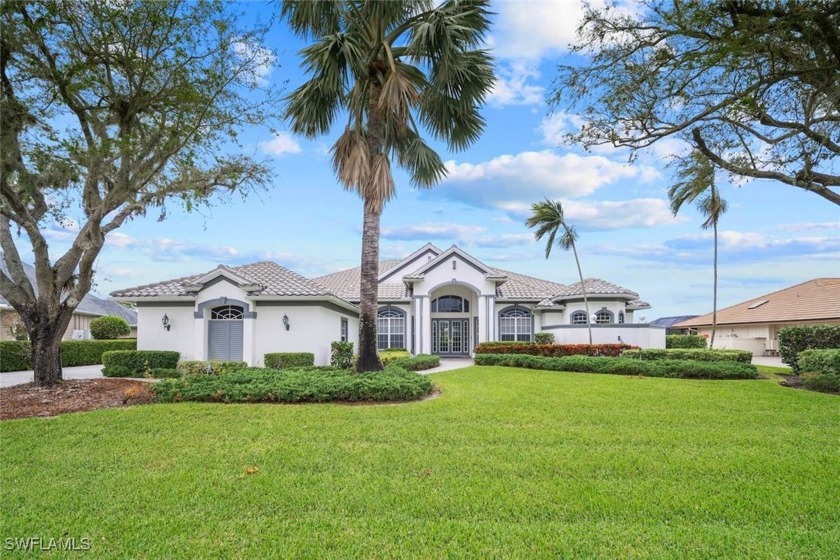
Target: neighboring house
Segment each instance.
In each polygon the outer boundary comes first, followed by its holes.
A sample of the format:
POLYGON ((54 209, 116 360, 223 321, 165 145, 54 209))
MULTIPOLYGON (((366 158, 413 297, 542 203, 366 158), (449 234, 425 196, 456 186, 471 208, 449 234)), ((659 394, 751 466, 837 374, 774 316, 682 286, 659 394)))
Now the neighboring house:
POLYGON ((679 328, 674 326, 677 324, 694 318, 698 315, 685 315, 683 316, 662 317, 650 322, 650 326, 665 327, 667 335, 674 334, 697 334, 697 330, 689 328, 679 328))
MULTIPOLYGON (((717 327, 714 348, 730 348, 751 350, 755 356, 778 353, 778 333, 783 327, 814 324, 840 324, 840 278, 818 278, 775 292, 747 300, 741 303, 717 311, 717 327)), ((712 313, 675 324, 677 328, 697 329, 701 335, 711 336, 712 313)))
MULTIPOLYGON (((97 317, 109 315, 118 316, 126 320, 131 328, 130 337, 136 337, 137 331, 137 315, 135 311, 124 306, 115 301, 101 298, 88 294, 82 300, 74 312, 70 323, 63 337, 65 339, 75 338, 82 339, 90 338, 89 324, 91 320, 97 317)), ((0 295, 0 340, 6 340, 18 338, 25 332, 18 315, 6 299, 0 295)), ((37 290, 36 274, 33 266, 23 263, 24 270, 33 287, 37 290)), ((0 269, 7 274, 7 269, 0 254, 0 269)))
MULTIPOLYGON (((592 318, 587 317, 579 284, 566 285, 489 267, 455 246, 443 251, 429 243, 402 260, 381 261, 379 271, 378 348, 406 348, 413 353, 430 353, 449 356, 470 356, 477 343, 496 340, 531 341, 535 332, 554 332, 558 342, 587 342, 587 321, 592 320, 594 342, 624 342, 649 347, 664 347, 665 329, 633 324, 634 311, 649 308, 634 292, 595 278, 586 280, 592 318)), ((112 292, 113 298, 137 304, 140 349, 178 350, 184 359, 239 359, 261 366, 265 352, 314 352, 317 364, 328 364, 331 341, 348 340, 357 344, 360 271, 359 267, 309 280, 271 261, 233 267, 222 265, 207 273, 112 292)))

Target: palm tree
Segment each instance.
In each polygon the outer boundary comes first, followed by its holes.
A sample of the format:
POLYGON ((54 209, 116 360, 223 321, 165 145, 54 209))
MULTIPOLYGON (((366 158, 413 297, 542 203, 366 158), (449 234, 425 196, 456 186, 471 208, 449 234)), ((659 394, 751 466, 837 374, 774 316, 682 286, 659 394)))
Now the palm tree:
POLYGON ((347 116, 344 130, 332 148, 332 164, 342 186, 359 194, 364 203, 361 269, 359 359, 356 366, 359 372, 382 370, 376 346, 378 270, 380 219, 384 204, 396 195, 391 166, 394 161, 409 173, 413 187, 430 188, 447 174, 442 159, 421 137, 423 131, 447 143, 449 150, 463 150, 479 137, 485 123, 478 110, 493 84, 492 58, 480 47, 489 28, 488 0, 449 0, 436 7, 431 0, 359 0, 297 1, 283 0, 281 14, 296 34, 313 42, 301 51, 309 79, 287 97, 286 115, 294 132, 312 138, 328 133, 340 116, 347 116))
POLYGON ((700 226, 704 229, 713 228, 714 249, 713 268, 713 305, 712 330, 709 348, 713 348, 715 338, 717 322, 718 259, 718 222, 722 214, 726 212, 728 204, 721 197, 714 180, 715 169, 710 160, 699 151, 695 149, 689 157, 679 162, 677 176, 678 182, 671 186, 668 192, 671 209, 675 217, 685 204, 693 202, 705 220, 700 226))
POLYGON ((589 344, 593 345, 590 311, 586 289, 575 244, 578 235, 574 228, 566 223, 561 201, 553 201, 548 199, 532 204, 532 214, 525 222, 527 227, 531 228, 538 227, 534 234, 534 238, 538 241, 548 234, 545 252, 546 260, 550 256, 550 252, 556 241, 558 246, 565 250, 571 249, 574 255, 579 275, 586 310, 589 344), (562 233, 559 238, 556 237, 562 228, 562 233))

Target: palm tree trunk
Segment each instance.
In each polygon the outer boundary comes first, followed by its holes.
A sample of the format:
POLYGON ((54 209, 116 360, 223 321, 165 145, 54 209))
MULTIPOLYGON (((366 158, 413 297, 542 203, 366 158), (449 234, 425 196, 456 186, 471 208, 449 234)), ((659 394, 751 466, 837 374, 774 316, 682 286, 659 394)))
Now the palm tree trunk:
POLYGON ((714 247, 713 270, 713 306, 712 329, 709 349, 713 348, 715 339, 717 322, 717 296, 718 274, 718 236, 717 223, 716 219, 713 223, 714 247))
POLYGON ((375 210, 374 205, 366 199, 364 206, 364 219, 363 223, 360 298, 359 356, 356 368, 358 372, 381 371, 383 366, 377 352, 378 282, 378 270, 380 223, 380 212, 375 210))
POLYGON ((581 287, 584 299, 585 307, 587 315, 587 324, 589 340, 589 344, 592 345, 593 341, 591 323, 591 317, 587 294, 577 253, 575 244, 572 241, 572 248, 575 258, 581 284, 581 287))

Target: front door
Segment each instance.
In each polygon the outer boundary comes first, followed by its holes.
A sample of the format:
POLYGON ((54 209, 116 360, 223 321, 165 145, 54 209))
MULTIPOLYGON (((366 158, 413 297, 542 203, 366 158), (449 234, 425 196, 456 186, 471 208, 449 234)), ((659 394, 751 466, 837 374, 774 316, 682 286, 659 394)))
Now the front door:
POLYGON ((432 350, 433 354, 469 354, 469 319, 432 319, 432 350))

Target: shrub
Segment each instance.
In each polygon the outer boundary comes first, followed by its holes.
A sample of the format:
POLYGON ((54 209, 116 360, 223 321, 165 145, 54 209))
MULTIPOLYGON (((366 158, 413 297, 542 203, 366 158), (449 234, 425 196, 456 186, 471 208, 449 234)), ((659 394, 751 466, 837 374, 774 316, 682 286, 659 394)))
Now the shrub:
POLYGON ((295 367, 305 367, 314 365, 314 354, 303 352, 280 352, 278 353, 266 353, 264 356, 264 363, 266 368, 280 370, 295 367))
POLYGON ((15 371, 20 371, 32 369, 31 354, 30 343, 27 341, 5 340, 0 342, 0 371, 4 372, 15 371))
POLYGON ((825 349, 840 348, 840 325, 813 325, 809 326, 788 327, 781 329, 778 334, 779 342, 779 352, 783 362, 791 367, 796 374, 799 370, 798 357, 800 352, 810 349, 825 349))
POLYGON ((353 343, 348 341, 333 341, 331 344, 331 351, 330 366, 342 369, 350 369, 354 366, 353 347, 353 343))
POLYGON ((419 399, 429 393, 433 387, 428 377, 391 365, 383 371, 358 375, 349 370, 339 370, 334 368, 308 367, 279 370, 260 368, 249 368, 218 376, 196 376, 162 381, 151 387, 159 402, 197 401, 206 402, 291 402, 368 401, 399 401, 419 399))
POLYGON ((147 371, 160 368, 167 369, 176 369, 180 353, 175 351, 164 351, 124 350, 122 351, 108 351, 103 353, 102 358, 103 367, 102 374, 108 377, 143 377, 147 371), (131 374, 125 374, 128 370, 131 374))
POLYGON ((622 352, 622 357, 649 360, 692 360, 708 362, 725 361, 729 361, 747 363, 751 363, 752 359, 752 352, 743 350, 720 350, 685 348, 676 348, 672 349, 629 349, 622 352))
POLYGON ((834 374, 830 373, 826 374, 803 373, 801 377, 802 381, 804 387, 811 390, 823 392, 827 392, 840 393, 840 374, 834 374))
POLYGON ((666 335, 666 349, 687 348, 699 348, 703 349, 707 347, 707 342, 706 338, 700 335, 683 335, 678 334, 674 335, 666 335))
POLYGON ((440 357, 436 355, 420 354, 418 356, 395 360, 391 365, 403 368, 410 371, 419 371, 429 369, 440 366, 440 357))
POLYGON ((640 375, 652 377, 707 379, 754 379, 759 375, 754 365, 731 361, 705 362, 686 360, 654 360, 650 361, 625 358, 612 358, 577 355, 551 358, 527 355, 497 354, 482 354, 475 357, 475 365, 491 365, 557 371, 627 375, 640 375))
POLYGON ((537 344, 554 344, 555 341, 555 337, 553 333, 543 332, 534 334, 534 339, 537 344))
POLYGON ((183 376, 192 375, 218 375, 248 367, 247 362, 233 361, 224 361, 212 360, 208 361, 195 360, 191 361, 184 361, 178 362, 176 369, 179 375, 183 376))
POLYGON ((99 340, 106 340, 115 339, 126 336, 130 333, 130 326, 126 320, 117 316, 103 316, 90 320, 90 331, 92 338, 99 340))
POLYGON ((801 372, 800 375, 804 386, 809 389, 827 392, 840 392, 840 349, 810 349, 801 352, 798 356, 798 365, 801 372))
POLYGON ((578 355, 603 356, 616 357, 621 355, 622 350, 636 348, 632 346, 621 344, 597 344, 593 345, 583 344, 566 345, 552 344, 542 344, 515 342, 491 342, 479 344, 475 350, 476 354, 486 353, 503 354, 521 354, 551 357, 578 355))
POLYGON ((383 366, 385 366, 392 362, 410 357, 410 353, 406 350, 400 349, 390 349, 386 350, 383 350, 378 353, 383 366))
POLYGON ((157 379, 176 378, 181 377, 181 375, 177 369, 167 368, 155 368, 147 371, 145 376, 157 379))

